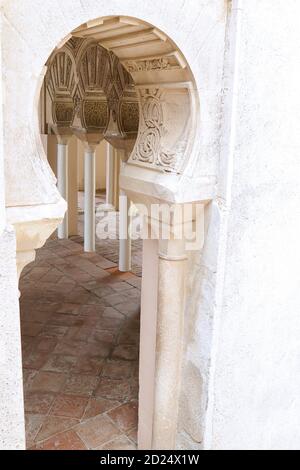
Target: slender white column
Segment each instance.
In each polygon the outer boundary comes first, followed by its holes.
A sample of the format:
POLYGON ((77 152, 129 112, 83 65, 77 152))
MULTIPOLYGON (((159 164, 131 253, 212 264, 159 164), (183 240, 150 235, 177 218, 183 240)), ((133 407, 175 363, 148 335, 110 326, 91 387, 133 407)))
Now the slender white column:
POLYGON ((95 147, 90 146, 86 146, 85 150, 84 161, 84 251, 89 252, 95 251, 95 147))
MULTIPOLYGON (((57 147, 57 186, 60 193, 63 198, 68 202, 68 144, 67 140, 62 142, 58 142, 57 147)), ((66 211, 63 222, 58 226, 58 238, 63 239, 68 238, 68 215, 66 211)))
POLYGON ((68 152, 68 226, 69 236, 76 235, 78 234, 78 153, 77 146, 78 140, 74 135, 73 138, 69 141, 68 152))
POLYGON ((129 202, 127 197, 124 191, 120 189, 119 206, 119 271, 125 272, 130 271, 131 267, 131 241, 129 231, 129 213, 128 215, 129 207, 129 202))
POLYGON ((119 151, 116 151, 115 156, 115 167, 114 186, 114 202, 115 210, 118 211, 119 211, 119 197, 120 193, 119 180, 120 173, 121 159, 119 151))
POLYGON ((160 241, 158 268, 158 291, 157 314, 156 355, 153 422, 152 449, 175 449, 177 428, 182 358, 182 347, 184 328, 183 320, 184 316, 185 280, 185 262, 184 245, 181 240, 160 241))
POLYGON ((138 445, 138 449, 151 449, 152 443, 152 431, 153 421, 154 399, 155 364, 156 352, 156 328, 157 306, 158 282, 158 240, 144 239, 143 244, 142 277, 141 302, 140 344, 139 371, 139 404, 138 445))
POLYGON ((103 208, 106 210, 115 210, 114 203, 114 195, 115 165, 115 151, 111 144, 107 142, 106 145, 106 203, 103 208))

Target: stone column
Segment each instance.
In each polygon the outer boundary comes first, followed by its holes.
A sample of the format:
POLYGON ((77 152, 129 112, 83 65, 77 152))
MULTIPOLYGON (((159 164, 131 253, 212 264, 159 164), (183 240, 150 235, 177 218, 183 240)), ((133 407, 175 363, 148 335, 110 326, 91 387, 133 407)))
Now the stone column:
POLYGON ((112 145, 108 141, 106 144, 106 203, 100 208, 106 211, 111 211, 115 210, 114 203, 114 195, 115 187, 114 189, 115 177, 115 151, 112 145))
POLYGON ((68 150, 68 228, 69 236, 78 234, 78 157, 77 146, 78 142, 77 137, 73 136, 69 143, 68 150))
POLYGON ((154 387, 153 431, 152 440, 152 449, 174 449, 176 438, 182 358, 182 348, 184 328, 185 273, 186 258, 183 240, 160 240, 159 245, 158 276, 158 291, 157 314, 155 382, 154 387))
POLYGON ((116 211, 119 211, 119 199, 120 193, 119 180, 121 161, 120 155, 117 149, 115 156, 115 166, 114 185, 114 206, 116 211))
MULTIPOLYGON (((62 137, 58 136, 57 151, 57 186, 60 193, 63 198, 68 202, 68 147, 69 137, 62 137)), ((58 227, 58 239, 64 239, 68 238, 68 209, 62 223, 58 227)))
POLYGON ((96 145, 87 144, 85 145, 84 164, 84 251, 91 252, 95 251, 95 155, 96 145))
POLYGON ((126 194, 123 190, 120 190, 119 205, 119 271, 125 272, 130 271, 131 267, 131 242, 129 230, 129 207, 130 203, 128 198, 126 194))
MULTIPOLYGON (((131 267, 131 240, 129 231, 130 221, 129 214, 130 202, 125 192, 119 187, 119 252, 119 271, 124 272, 130 271, 131 267)), ((120 170, 125 163, 127 155, 127 151, 124 149, 118 149, 118 160, 120 163, 120 170)))
POLYGON ((139 405, 138 446, 139 449, 151 449, 152 443, 153 412, 154 406, 154 389, 156 353, 156 327, 157 309, 158 287, 158 240, 145 239, 143 242, 142 278, 141 301, 140 338, 140 346, 139 393, 139 405))

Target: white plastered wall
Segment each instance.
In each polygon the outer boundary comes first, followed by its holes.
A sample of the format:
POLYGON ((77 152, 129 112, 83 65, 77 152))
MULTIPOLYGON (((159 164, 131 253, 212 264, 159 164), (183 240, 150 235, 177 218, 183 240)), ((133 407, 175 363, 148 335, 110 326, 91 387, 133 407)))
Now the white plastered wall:
MULTIPOLYGON (((23 449, 25 446, 22 378, 21 351, 18 294, 18 290, 16 266, 16 245, 15 234, 13 228, 7 225, 5 211, 5 203, 4 190, 5 186, 3 166, 3 135, 2 96, 2 86, 0 86, 0 297, 1 301, 0 316, 0 404, 0 450, 6 450, 23 449)), ((2 19, 0 16, 0 34, 2 25, 2 19)), ((2 62, 1 53, 0 49, 0 65, 2 62)))
POLYGON ((299 318, 300 252, 299 248, 300 218, 299 160, 300 142, 299 48, 300 36, 298 25, 299 3, 292 1, 234 1, 228 24, 224 71, 224 89, 219 174, 216 198, 207 208, 207 233, 202 258, 192 255, 189 262, 194 264, 194 275, 188 279, 188 292, 193 292, 187 303, 186 343, 179 443, 182 448, 191 447, 209 449, 299 449, 300 383, 300 322, 299 318), (200 401, 197 392, 201 389, 200 401))
POLYGON ((300 255, 299 244, 300 222, 300 158, 300 139, 299 48, 300 44, 299 15, 299 2, 282 0, 275 1, 243 0, 235 3, 236 10, 232 30, 236 29, 234 65, 228 63, 228 73, 234 72, 231 104, 226 103, 224 118, 231 120, 231 130, 224 135, 218 194, 214 210, 215 218, 221 218, 220 229, 217 286, 215 301, 210 384, 205 436, 205 449, 299 449, 300 435, 299 419, 300 413, 300 313, 300 255))

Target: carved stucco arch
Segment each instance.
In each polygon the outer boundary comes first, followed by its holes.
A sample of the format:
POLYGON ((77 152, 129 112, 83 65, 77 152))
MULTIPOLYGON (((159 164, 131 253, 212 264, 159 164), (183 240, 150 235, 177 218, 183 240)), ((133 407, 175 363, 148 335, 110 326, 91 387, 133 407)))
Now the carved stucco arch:
MULTIPOLYGON (((121 63, 132 76, 139 101, 139 128, 135 145, 128 159, 128 165, 121 176, 121 183, 128 192, 132 183, 140 182, 143 191, 148 190, 148 197, 155 195, 167 202, 186 202, 187 198, 179 196, 184 178, 185 171, 191 172, 197 158, 197 145, 195 137, 199 131, 199 98, 193 74, 183 54, 171 39, 156 27, 135 17, 111 16, 92 20, 75 29, 72 33, 77 38, 93 38, 118 57, 121 63)), ((84 42, 79 48, 78 57, 80 54, 80 47, 84 46, 84 42)))
MULTIPOLYGON (((166 201, 175 201, 180 190, 182 176, 187 168, 191 169, 196 158, 197 150, 194 146, 199 124, 199 99, 193 74, 182 53, 168 36, 153 26, 136 18, 126 17, 103 17, 87 23, 74 30, 71 37, 67 37, 52 55, 53 59, 63 52, 71 54, 78 67, 78 83, 76 93, 86 96, 85 84, 80 72, 88 50, 97 47, 107 50, 108 62, 115 62, 117 67, 124 67, 132 77, 139 102, 139 130, 134 148, 127 162, 143 169, 149 169, 149 183, 156 179, 161 181, 166 190, 168 178, 158 173, 172 174, 175 192, 171 189, 166 201), (151 176, 152 169, 157 173, 151 176), (119 61, 113 58, 118 57, 119 61)), ((105 137, 112 135, 112 144, 120 145, 115 137, 112 123, 112 104, 108 110, 110 115, 105 137)), ((126 121, 126 112, 131 110, 127 107, 124 111, 124 117, 120 116, 122 109, 113 111, 117 115, 119 134, 126 121)), ((112 100, 114 89, 107 90, 109 83, 103 83, 103 90, 98 91, 105 94, 108 102, 112 100)), ((122 74, 110 73, 112 79, 122 74)), ((103 69, 103 78, 108 73, 103 69)), ((98 92, 94 87, 94 96, 98 92)))

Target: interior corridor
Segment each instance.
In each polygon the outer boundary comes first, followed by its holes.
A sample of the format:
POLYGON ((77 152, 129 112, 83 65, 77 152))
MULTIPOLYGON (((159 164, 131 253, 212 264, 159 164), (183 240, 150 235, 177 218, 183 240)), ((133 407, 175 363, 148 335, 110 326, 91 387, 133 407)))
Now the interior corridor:
POLYGON ((20 292, 21 318, 27 449, 63 450, 108 449, 135 449, 137 429, 138 370, 139 321, 141 271, 141 241, 132 241, 132 273, 120 273, 117 268, 119 240, 96 240, 96 253, 83 253, 82 214, 80 220, 80 235, 59 241, 54 235, 37 254, 36 261, 25 268, 20 281, 20 292))

